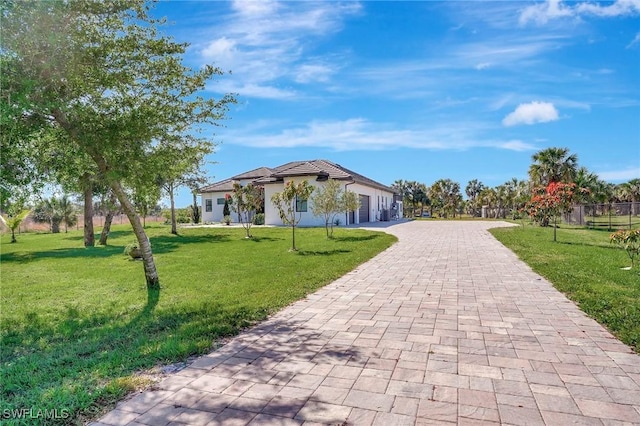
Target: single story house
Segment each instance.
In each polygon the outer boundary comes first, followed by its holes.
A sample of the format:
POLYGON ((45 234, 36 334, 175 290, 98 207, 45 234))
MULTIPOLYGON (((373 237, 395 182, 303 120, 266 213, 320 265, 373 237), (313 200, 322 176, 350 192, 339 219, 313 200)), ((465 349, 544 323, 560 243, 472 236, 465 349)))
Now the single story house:
MULTIPOLYGON (((202 222, 219 222, 223 220, 223 209, 225 197, 232 192, 234 181, 244 186, 250 182, 264 188, 265 202, 265 225, 282 225, 276 206, 271 203, 272 195, 283 190, 285 183, 289 181, 299 182, 306 180, 313 186, 322 187, 329 178, 343 182, 343 189, 358 193, 360 201, 360 210, 340 217, 341 224, 352 224, 382 221, 402 216, 402 203, 394 200, 394 190, 389 187, 350 170, 338 164, 325 160, 314 160, 310 161, 294 161, 274 168, 262 167, 201 188, 200 192, 202 199, 202 222)), ((300 226, 324 226, 324 218, 312 215, 311 200, 301 200, 298 204, 301 216, 300 226)))

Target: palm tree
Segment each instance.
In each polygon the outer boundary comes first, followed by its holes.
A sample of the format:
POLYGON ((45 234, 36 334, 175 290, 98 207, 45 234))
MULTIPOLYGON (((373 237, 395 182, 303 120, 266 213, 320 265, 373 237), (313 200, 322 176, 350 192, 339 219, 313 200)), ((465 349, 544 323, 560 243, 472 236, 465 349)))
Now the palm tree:
POLYGON ((592 173, 585 167, 580 167, 577 171, 573 182, 576 184, 576 201, 580 203, 585 203, 594 202, 594 197, 598 189, 598 177, 596 174, 592 173))
POLYGON ((61 218, 61 222, 65 224, 65 233, 69 232, 68 231, 68 227, 77 224, 77 216, 75 207, 66 194, 60 197, 57 201, 59 212, 61 218))
POLYGON ((14 214, 10 214, 7 219, 0 215, 0 220, 4 225, 10 229, 11 233, 11 243, 16 243, 17 241, 15 235, 15 230, 19 227, 22 222, 31 212, 31 210, 25 209, 14 214))
MULTIPOLYGON (((403 204, 408 205, 409 201, 408 186, 408 182, 401 179, 399 179, 394 182, 391 186, 391 187, 398 195, 402 196, 402 198, 403 204)), ((406 213, 406 209, 404 213, 405 215, 406 213)))
POLYGON ((632 214, 637 216, 638 212, 638 204, 637 204, 640 200, 640 179, 636 178, 629 181, 630 182, 623 183, 618 186, 620 190, 621 200, 619 201, 626 201, 632 203, 632 214))
MULTIPOLYGON (((479 195, 478 199, 482 204, 487 206, 488 210, 487 213, 487 217, 491 217, 491 212, 492 214, 493 209, 497 202, 497 198, 498 198, 496 189, 487 187, 483 189, 479 195)), ((496 216, 497 218, 497 213, 496 216)))
POLYGON ((479 212, 478 208, 477 201, 478 196, 485 187, 484 184, 476 179, 472 179, 474 180, 469 181, 465 189, 465 192, 468 197, 471 204, 472 215, 475 217, 479 216, 479 212))
POLYGON ((449 212, 451 212, 454 218, 459 204, 462 199, 462 196, 460 192, 460 184, 449 179, 440 179, 433 184, 428 190, 430 197, 434 204, 440 205, 442 209, 441 215, 446 218, 449 212))
POLYGON ((577 171, 577 154, 569 154, 569 148, 556 148, 552 147, 539 151, 532 156, 533 163, 529 169, 529 176, 535 185, 546 186, 553 182, 573 182, 577 171))

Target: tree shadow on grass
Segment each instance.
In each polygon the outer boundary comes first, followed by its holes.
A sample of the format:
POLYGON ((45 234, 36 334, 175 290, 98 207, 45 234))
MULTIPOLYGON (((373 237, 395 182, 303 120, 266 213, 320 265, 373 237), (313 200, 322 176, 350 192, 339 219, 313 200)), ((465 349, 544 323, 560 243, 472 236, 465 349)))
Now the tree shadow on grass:
POLYGON ((245 238, 245 240, 257 243, 265 242, 269 242, 280 241, 284 240, 286 238, 276 238, 272 237, 256 236, 255 235, 251 237, 253 238, 245 238))
POLYGON ((342 242, 353 242, 368 241, 376 239, 380 237, 380 235, 376 234, 370 234, 372 235, 360 236, 352 236, 338 237, 334 236, 331 240, 342 242))
POLYGON ((336 249, 334 250, 323 250, 315 251, 299 250, 295 252, 297 255, 302 256, 329 256, 336 255, 344 253, 350 253, 351 251, 352 250, 336 249))
POLYGON ((123 253, 123 247, 117 246, 101 246, 99 247, 91 247, 87 248, 83 247, 58 249, 42 251, 30 251, 7 253, 0 254, 0 262, 10 262, 25 263, 44 258, 104 258, 123 253))
POLYGON ((562 241, 560 240, 555 243, 572 246, 577 246, 594 247, 615 250, 620 250, 620 248, 615 246, 616 245, 599 243, 580 242, 562 241))
MULTIPOLYGON (((111 240, 111 238, 116 238, 123 237, 129 235, 133 235, 131 230, 124 231, 126 230, 118 230, 116 231, 110 231, 108 236, 111 240)), ((83 241, 85 236, 81 235, 65 235, 62 239, 70 241, 83 241)), ((100 232, 96 232, 94 236, 97 242, 102 234, 100 232)), ((60 233, 63 234, 63 232, 60 233)))
MULTIPOLYGON (((109 245, 105 246, 68 248, 40 251, 30 251, 7 253, 0 254, 0 262, 13 262, 24 263, 45 258, 103 258, 123 254, 124 246, 116 245, 109 245)), ((187 244, 210 243, 218 243, 230 240, 229 236, 225 235, 207 234, 208 235, 186 236, 182 235, 160 236, 151 237, 150 240, 153 254, 158 254, 170 252, 175 250, 180 246, 187 244)), ((130 235, 130 232, 124 232, 123 235, 130 235)), ((131 240, 136 240, 133 236, 131 240)), ((78 237, 81 241, 83 237, 78 237)))

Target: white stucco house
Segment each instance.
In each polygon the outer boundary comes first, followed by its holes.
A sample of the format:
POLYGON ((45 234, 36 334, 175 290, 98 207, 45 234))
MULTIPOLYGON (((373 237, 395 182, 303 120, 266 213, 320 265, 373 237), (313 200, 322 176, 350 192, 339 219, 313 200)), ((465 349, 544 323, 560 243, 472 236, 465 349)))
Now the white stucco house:
MULTIPOLYGON (((340 218, 341 224, 356 224, 389 220, 395 217, 402 217, 402 203, 394 200, 394 191, 389 187, 327 160, 314 160, 310 161, 294 161, 274 168, 262 167, 201 188, 200 192, 202 199, 202 219, 204 223, 222 221, 225 196, 231 194, 234 181, 244 185, 251 182, 264 188, 265 202, 265 225, 282 225, 277 209, 271 202, 271 198, 274 193, 282 191, 286 182, 292 181, 296 183, 306 180, 315 187, 321 187, 329 179, 340 181, 343 185, 343 189, 355 192, 359 195, 360 205, 359 211, 346 214, 340 218)), ((301 218, 299 226, 324 226, 324 219, 313 215, 310 200, 299 200, 297 204, 301 218)))

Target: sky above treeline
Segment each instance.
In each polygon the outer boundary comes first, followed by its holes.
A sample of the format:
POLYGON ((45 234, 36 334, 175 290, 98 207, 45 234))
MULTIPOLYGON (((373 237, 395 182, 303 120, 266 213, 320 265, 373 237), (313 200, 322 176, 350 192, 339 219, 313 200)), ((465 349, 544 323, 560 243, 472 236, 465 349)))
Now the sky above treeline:
MULTIPOLYGON (((566 147, 578 156, 579 163, 609 182, 617 183, 640 177, 640 0, 619 0, 611 2, 527 1, 343 1, 239 1, 176 1, 159 3, 152 14, 170 21, 163 33, 190 44, 185 60, 194 69, 209 63, 230 72, 210 82, 204 95, 216 98, 227 92, 237 93, 239 103, 231 107, 223 127, 205 129, 204 135, 219 144, 206 169, 211 183, 261 166, 274 167, 290 161, 327 159, 389 186, 397 179, 414 180, 430 185, 439 178, 449 178, 465 186, 470 179, 478 179, 488 186, 496 186, 512 178, 526 179, 532 154, 547 147, 566 147)), ((180 191, 178 206, 189 205, 191 198, 187 191, 180 191)))

